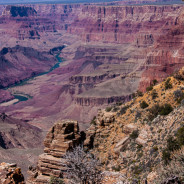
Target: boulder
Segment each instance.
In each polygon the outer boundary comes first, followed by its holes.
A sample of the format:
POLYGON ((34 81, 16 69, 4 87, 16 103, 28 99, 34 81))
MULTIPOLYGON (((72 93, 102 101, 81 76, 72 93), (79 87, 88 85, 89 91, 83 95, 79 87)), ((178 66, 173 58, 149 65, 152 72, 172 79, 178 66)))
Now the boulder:
POLYGON ((137 129, 137 126, 132 124, 127 124, 129 125, 125 125, 123 131, 125 134, 130 134, 135 130, 137 129))
POLYGON ((145 146, 147 142, 147 141, 138 137, 136 140, 136 143, 140 145, 145 146))
POLYGON ((119 152, 124 150, 129 143, 130 141, 129 137, 126 137, 124 138, 116 144, 115 149, 114 147, 114 152, 116 153, 120 153, 119 152))

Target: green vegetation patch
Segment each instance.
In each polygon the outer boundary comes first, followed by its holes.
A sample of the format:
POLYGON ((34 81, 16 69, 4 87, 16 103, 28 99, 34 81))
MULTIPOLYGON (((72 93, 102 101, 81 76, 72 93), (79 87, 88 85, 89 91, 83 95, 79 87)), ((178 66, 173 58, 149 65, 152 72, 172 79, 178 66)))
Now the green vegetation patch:
POLYGON ((148 118, 151 122, 155 117, 156 119, 157 115, 167 115, 171 112, 172 112, 173 109, 171 105, 167 103, 165 104, 160 106, 159 104, 155 104, 152 108, 149 109, 149 113, 148 118))
POLYGON ((140 104, 140 107, 143 109, 147 108, 149 105, 144 101, 143 100, 140 104))
POLYGON ((165 82, 164 86, 165 84, 165 90, 173 88, 172 87, 171 79, 169 77, 165 82))

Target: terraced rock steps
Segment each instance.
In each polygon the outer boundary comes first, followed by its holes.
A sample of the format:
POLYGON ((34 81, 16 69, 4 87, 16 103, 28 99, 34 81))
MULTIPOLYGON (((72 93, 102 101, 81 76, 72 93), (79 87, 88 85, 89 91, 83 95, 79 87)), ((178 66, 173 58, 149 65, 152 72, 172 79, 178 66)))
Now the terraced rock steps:
POLYGON ((33 184, 48 183, 50 179, 51 176, 60 177, 62 177, 65 171, 65 169, 64 165, 65 161, 63 157, 67 151, 71 150, 74 146, 80 143, 81 139, 79 132, 78 122, 76 121, 67 120, 63 120, 54 124, 54 125, 50 130, 47 135, 44 142, 45 150, 44 148, 44 153, 39 156, 39 159, 38 164, 36 168, 30 167, 30 169, 28 172, 29 176, 28 181, 28 183, 33 184))

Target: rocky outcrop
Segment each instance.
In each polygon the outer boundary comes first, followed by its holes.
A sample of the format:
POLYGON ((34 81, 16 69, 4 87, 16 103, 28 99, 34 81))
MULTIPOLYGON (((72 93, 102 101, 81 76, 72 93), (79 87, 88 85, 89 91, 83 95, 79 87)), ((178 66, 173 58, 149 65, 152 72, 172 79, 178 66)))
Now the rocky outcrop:
POLYGON ((74 146, 78 145, 81 141, 81 137, 79 131, 78 123, 77 121, 67 120, 63 120, 56 123, 55 123, 48 133, 44 141, 44 145, 45 147, 44 152, 41 156, 40 154, 37 168, 30 167, 30 170, 28 171, 29 177, 28 181, 32 184, 43 183, 48 183, 48 180, 49 182, 51 176, 59 177, 63 177, 64 171, 65 173, 65 169, 64 165, 65 161, 63 157, 67 151, 71 150, 74 146))
POLYGON ((112 73, 111 75, 107 73, 103 73, 105 74, 101 74, 97 75, 99 74, 92 76, 94 75, 90 76, 91 75, 87 76, 87 75, 82 76, 78 75, 70 77, 69 81, 70 81, 71 84, 97 84, 106 80, 114 78, 120 75, 121 74, 116 74, 118 75, 114 74, 114 76, 112 73))
POLYGON ((109 136, 107 135, 109 134, 111 125, 115 122, 115 113, 111 112, 107 112, 104 110, 99 110, 97 116, 93 119, 93 123, 91 125, 86 131, 86 140, 84 142, 84 146, 87 150, 88 149, 95 147, 98 147, 99 143, 99 140, 109 136), (107 130, 103 131, 104 126, 105 127, 110 127, 107 130), (99 137, 99 139, 95 139, 95 137, 99 137), (101 136, 102 134, 102 137, 101 136))
POLYGON ((0 183, 3 184, 11 184, 9 183, 16 184, 25 184, 24 179, 24 177, 22 173, 21 174, 21 169, 17 167, 17 165, 16 164, 2 163, 0 165, 0 183))

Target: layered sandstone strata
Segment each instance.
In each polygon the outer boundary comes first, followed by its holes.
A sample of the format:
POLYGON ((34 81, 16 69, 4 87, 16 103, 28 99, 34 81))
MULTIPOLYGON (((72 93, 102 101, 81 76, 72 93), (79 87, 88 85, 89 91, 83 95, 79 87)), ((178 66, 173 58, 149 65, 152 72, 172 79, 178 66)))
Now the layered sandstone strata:
POLYGON ((79 132, 78 122, 77 121, 67 120, 63 120, 54 124, 54 125, 50 130, 47 135, 44 141, 44 145, 45 147, 44 152, 41 156, 40 154, 37 168, 30 167, 30 170, 28 171, 29 177, 28 181, 33 184, 48 183, 48 180, 49 182, 51 176, 60 177, 62 177, 65 171, 65 169, 64 165, 65 161, 63 157, 67 151, 71 150, 74 146, 80 143, 81 139, 79 132))
MULTIPOLYGON (((154 79, 161 80, 183 65, 183 58, 182 45, 183 40, 182 23, 182 17, 183 5, 173 5, 161 6, 155 5, 147 6, 113 6, 77 5, 30 5, 37 13, 32 15, 28 13, 28 17, 12 17, 8 9, 3 10, 8 13, 1 16, 2 30, 0 39, 3 34, 10 35, 6 26, 11 24, 15 26, 17 31, 25 30, 25 33, 31 29, 37 31, 40 36, 40 40, 35 40, 37 44, 28 36, 24 35, 24 44, 27 42, 40 49, 47 50, 52 44, 54 49, 58 43, 67 45, 60 56, 65 58, 66 62, 61 64, 60 67, 43 77, 31 81, 31 84, 16 88, 23 93, 26 91, 33 98, 21 103, 8 107, 2 107, 0 111, 3 112, 11 111, 11 114, 22 117, 29 120, 36 119, 42 123, 41 127, 50 127, 49 121, 44 121, 48 116, 52 116, 55 121, 59 117, 66 119, 70 118, 78 120, 81 122, 88 122, 96 113, 98 108, 103 108, 108 104, 120 101, 125 102, 130 99, 132 93, 135 93, 138 89, 144 91, 154 79)), ((18 39, 12 32, 11 37, 18 39)))
POLYGON ((164 6, 114 6, 94 6, 91 5, 87 6, 83 6, 82 10, 68 29, 68 32, 75 34, 78 34, 87 42, 97 41, 121 43, 131 43, 136 42, 138 38, 145 39, 145 44, 152 44, 157 37, 162 34, 162 31, 167 31, 173 25, 175 25, 178 16, 182 9, 182 5, 164 6), (149 36, 151 34, 151 40, 149 36))

